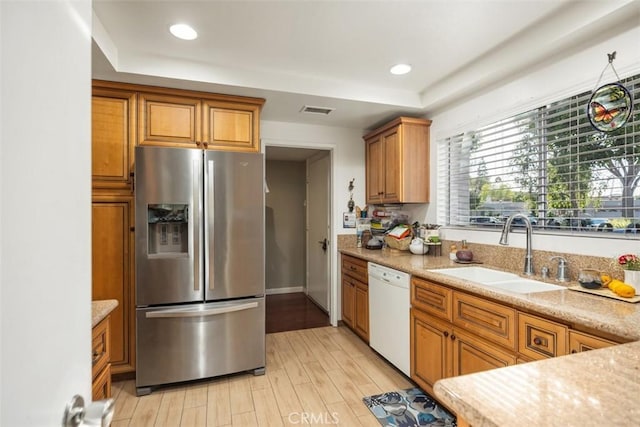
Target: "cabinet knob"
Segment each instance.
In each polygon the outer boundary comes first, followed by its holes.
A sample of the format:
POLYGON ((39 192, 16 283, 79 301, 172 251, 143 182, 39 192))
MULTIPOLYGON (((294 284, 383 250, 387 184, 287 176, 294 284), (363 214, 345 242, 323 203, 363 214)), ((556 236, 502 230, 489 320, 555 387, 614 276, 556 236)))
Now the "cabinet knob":
POLYGON ((446 331, 444 331, 443 334, 445 338, 449 336, 449 333, 446 331))
POLYGON ((536 345, 540 345, 542 344, 542 340, 538 337, 537 337, 533 339, 533 343, 536 345))
POLYGON ((134 232, 135 231, 135 227, 133 226, 131 226, 130 229, 131 232, 134 232))
POLYGON ((453 341, 457 338, 456 337, 453 333, 451 336, 451 340, 453 341))
POLYGON ((575 349, 573 349, 572 351, 571 349, 571 354, 575 354, 579 352, 575 349))

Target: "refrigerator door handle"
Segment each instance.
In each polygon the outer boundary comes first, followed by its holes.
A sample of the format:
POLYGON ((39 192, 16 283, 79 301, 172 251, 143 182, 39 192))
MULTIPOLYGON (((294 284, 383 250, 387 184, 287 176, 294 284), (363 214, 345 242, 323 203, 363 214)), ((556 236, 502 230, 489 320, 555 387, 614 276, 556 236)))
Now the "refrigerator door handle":
POLYGON ((200 230, 197 230, 198 225, 201 214, 200 203, 200 187, 200 163, 199 159, 194 159, 192 163, 192 204, 191 202, 192 210, 189 225, 190 240, 192 243, 191 253, 193 258, 194 291, 199 291, 202 284, 202 276, 200 272, 200 261, 202 248, 200 241, 200 230))
POLYGON ((215 286, 214 281, 213 263, 214 255, 214 227, 215 203, 214 199, 215 195, 214 170, 214 160, 208 160, 205 175, 206 194, 205 197, 206 208, 205 227, 205 233, 206 251, 205 256, 208 262, 205 262, 205 280, 210 290, 213 290, 215 286))
POLYGON ((146 318, 185 318, 217 315, 252 309, 258 307, 258 302, 249 302, 247 303, 243 303, 219 307, 214 307, 202 309, 200 308, 189 308, 187 309, 183 308, 152 311, 146 313, 146 318))

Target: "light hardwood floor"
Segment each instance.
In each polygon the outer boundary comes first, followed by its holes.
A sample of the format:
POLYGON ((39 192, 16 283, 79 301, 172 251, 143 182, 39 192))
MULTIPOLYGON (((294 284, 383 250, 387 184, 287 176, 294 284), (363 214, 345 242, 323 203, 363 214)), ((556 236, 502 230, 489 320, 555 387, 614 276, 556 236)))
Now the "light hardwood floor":
POLYGON ((281 426, 330 425, 371 427, 379 425, 362 401, 362 397, 415 386, 410 380, 389 365, 346 327, 322 327, 318 328, 267 334, 266 341, 266 375, 239 374, 178 387, 166 387, 158 389, 148 396, 136 397, 134 380, 113 383, 112 393, 117 402, 112 426, 183 426, 187 427, 210 426, 281 426))

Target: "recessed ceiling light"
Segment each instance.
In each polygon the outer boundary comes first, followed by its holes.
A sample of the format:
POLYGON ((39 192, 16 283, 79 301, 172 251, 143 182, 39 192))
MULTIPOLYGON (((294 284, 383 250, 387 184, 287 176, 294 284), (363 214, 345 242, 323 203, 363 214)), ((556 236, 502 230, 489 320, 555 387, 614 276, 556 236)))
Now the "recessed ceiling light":
POLYGON ((411 66, 407 64, 397 64, 392 67, 391 66, 390 72, 395 75, 401 75, 409 73, 411 70, 411 66))
POLYGON ((176 37, 185 40, 192 40, 196 39, 198 35, 196 31, 190 26, 186 24, 175 24, 170 27, 170 32, 176 37))

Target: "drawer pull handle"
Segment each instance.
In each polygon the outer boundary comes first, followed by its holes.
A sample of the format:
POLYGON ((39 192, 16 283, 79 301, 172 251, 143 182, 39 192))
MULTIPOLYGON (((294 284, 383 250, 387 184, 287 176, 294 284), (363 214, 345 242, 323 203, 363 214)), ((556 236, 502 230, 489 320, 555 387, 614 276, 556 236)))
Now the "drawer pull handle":
POLYGON ((356 267, 352 266, 350 266, 350 270, 352 271, 356 271, 358 269, 356 267))
POLYGON ((100 352, 94 351, 92 357, 92 366, 96 364, 99 359, 105 354, 104 352, 100 352))

